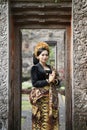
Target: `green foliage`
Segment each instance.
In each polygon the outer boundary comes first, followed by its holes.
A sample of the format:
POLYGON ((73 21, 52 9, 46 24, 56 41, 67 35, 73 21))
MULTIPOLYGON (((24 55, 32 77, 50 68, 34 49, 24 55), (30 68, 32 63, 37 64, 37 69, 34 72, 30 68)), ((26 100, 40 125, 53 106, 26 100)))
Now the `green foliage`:
POLYGON ((51 65, 51 66, 55 66, 55 50, 54 46, 50 46, 50 52, 49 59, 47 63, 51 65))
POLYGON ((32 87, 32 83, 31 83, 28 81, 24 82, 22 82, 22 89, 30 89, 32 87))
POLYGON ((55 53, 53 49, 55 48, 51 47, 50 48, 50 58, 55 58, 55 54, 54 56, 55 53))

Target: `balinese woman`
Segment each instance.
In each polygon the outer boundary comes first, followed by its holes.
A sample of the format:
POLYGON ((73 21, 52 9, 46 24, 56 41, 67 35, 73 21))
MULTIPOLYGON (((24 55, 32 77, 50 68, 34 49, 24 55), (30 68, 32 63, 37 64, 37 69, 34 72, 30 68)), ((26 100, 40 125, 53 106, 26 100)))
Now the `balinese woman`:
POLYGON ((44 42, 41 42, 37 44, 34 51, 35 56, 34 59, 34 64, 31 69, 31 78, 33 87, 32 94, 32 126, 32 130, 58 130, 58 94, 56 89, 58 84, 58 80, 56 78, 56 71, 49 65, 47 63, 49 56, 49 48, 48 44, 44 42))

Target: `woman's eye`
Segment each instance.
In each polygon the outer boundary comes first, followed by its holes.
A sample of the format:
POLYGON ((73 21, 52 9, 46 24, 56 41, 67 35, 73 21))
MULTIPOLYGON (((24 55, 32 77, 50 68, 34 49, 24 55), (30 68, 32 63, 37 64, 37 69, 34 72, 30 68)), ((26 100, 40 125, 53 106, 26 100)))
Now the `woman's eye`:
POLYGON ((48 56, 48 54, 42 54, 42 56, 48 56))

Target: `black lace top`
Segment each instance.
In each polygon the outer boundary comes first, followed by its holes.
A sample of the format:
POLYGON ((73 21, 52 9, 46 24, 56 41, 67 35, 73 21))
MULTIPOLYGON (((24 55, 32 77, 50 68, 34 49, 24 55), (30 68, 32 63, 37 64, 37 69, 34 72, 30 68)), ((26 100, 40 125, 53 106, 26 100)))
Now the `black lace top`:
POLYGON ((52 72, 50 65, 48 65, 46 66, 50 69, 48 70, 44 70, 44 69, 40 63, 37 64, 33 66, 32 65, 31 72, 31 77, 32 85, 35 87, 43 87, 49 85, 49 84, 46 79, 50 78, 49 77, 49 73, 53 73, 52 72))

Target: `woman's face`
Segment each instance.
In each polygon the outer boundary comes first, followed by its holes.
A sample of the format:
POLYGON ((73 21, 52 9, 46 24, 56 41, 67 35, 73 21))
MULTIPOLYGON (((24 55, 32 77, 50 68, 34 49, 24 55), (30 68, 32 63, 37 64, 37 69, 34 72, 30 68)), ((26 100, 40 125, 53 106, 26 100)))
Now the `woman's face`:
POLYGON ((46 63, 48 59, 49 55, 47 50, 43 50, 38 57, 39 61, 39 62, 44 63, 46 63))

